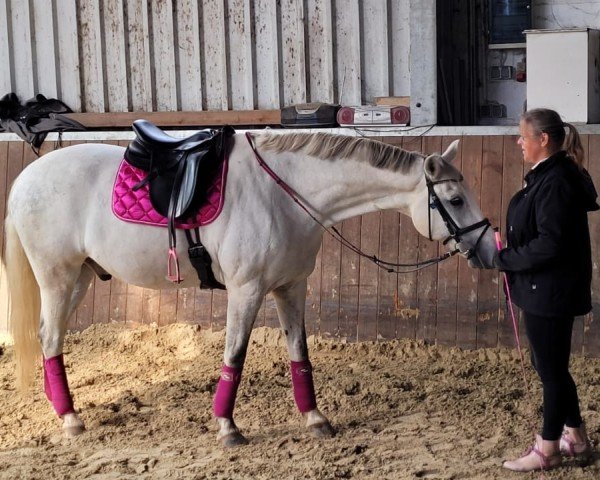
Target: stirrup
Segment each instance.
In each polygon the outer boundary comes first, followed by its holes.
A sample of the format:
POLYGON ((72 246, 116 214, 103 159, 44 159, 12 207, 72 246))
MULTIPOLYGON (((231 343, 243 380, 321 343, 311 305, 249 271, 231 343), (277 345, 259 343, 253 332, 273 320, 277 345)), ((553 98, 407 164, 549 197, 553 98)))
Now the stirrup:
POLYGON ((172 282, 177 284, 181 283, 183 279, 181 278, 177 253, 175 247, 171 247, 168 252, 167 279, 172 282), (175 275, 173 275, 173 267, 174 265, 175 275))

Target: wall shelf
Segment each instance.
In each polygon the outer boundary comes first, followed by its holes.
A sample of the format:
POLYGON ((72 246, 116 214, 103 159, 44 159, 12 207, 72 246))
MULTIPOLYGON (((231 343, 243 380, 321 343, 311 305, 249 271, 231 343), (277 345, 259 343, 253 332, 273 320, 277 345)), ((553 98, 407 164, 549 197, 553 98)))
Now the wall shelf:
POLYGON ((507 43, 505 44, 490 44, 489 43, 488 48, 493 50, 496 49, 525 49, 526 47, 526 43, 507 43))

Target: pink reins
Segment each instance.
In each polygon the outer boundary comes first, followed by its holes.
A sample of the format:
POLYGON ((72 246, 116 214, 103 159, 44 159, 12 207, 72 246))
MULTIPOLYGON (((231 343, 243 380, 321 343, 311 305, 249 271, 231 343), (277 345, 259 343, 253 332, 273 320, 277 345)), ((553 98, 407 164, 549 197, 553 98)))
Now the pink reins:
POLYGON ((372 262, 378 267, 390 273, 411 273, 439 263, 461 252, 456 248, 437 257, 424 260, 413 263, 397 263, 385 261, 374 255, 367 254, 344 237, 335 226, 328 228, 321 222, 299 198, 298 193, 291 187, 272 170, 259 153, 254 144, 252 136, 249 131, 245 133, 246 137, 258 163, 269 175, 312 220, 316 223, 327 233, 341 244, 360 256, 372 262))
MULTIPOLYGON (((501 272, 503 277, 504 289, 506 296, 507 305, 511 316, 517 348, 519 354, 523 378, 527 393, 529 394, 529 385, 527 381, 524 363, 524 358, 521 345, 515 313, 513 308, 509 285, 508 278, 505 272, 501 272)), ((500 234, 496 229, 495 236, 496 244, 498 251, 502 250, 502 242, 500 234)))

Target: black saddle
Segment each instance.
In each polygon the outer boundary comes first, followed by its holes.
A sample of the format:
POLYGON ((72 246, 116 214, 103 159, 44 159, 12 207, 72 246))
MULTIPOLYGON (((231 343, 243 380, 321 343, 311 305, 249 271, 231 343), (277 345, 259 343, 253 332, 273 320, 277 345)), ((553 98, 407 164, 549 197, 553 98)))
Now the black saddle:
MULTIPOLYGON (((133 128, 137 135, 140 143, 156 148, 164 149, 168 150, 173 149, 187 150, 193 147, 207 139, 211 138, 214 134, 219 132, 219 130, 213 130, 209 129, 200 131, 186 138, 174 138, 155 125, 148 121, 144 120, 136 120, 133 124, 133 128)), ((142 151, 142 155, 139 161, 143 162, 144 155, 142 151)), ((132 150, 131 154, 141 153, 132 150)))
MULTIPOLYGON (((178 270, 176 254, 175 220, 192 218, 206 197, 207 189, 218 171, 227 147, 227 139, 235 133, 232 127, 227 126, 218 130, 209 129, 200 131, 189 137, 180 139, 172 137, 153 124, 145 120, 137 120, 132 124, 137 137, 128 146, 125 153, 125 160, 132 165, 148 173, 144 180, 135 186, 136 190, 149 183, 150 200, 155 210, 168 219, 169 241, 169 260, 173 255, 178 270)), ((177 272, 177 280, 173 280, 169 271, 169 277, 174 281, 181 281, 177 272)))
POLYGON ((147 172, 146 178, 134 188, 138 189, 149 182, 150 199, 153 206, 161 215, 175 219, 184 218, 194 213, 191 209, 199 206, 208 187, 222 159, 225 139, 235 133, 230 126, 220 130, 202 130, 187 138, 178 139, 170 136, 153 124, 145 120, 137 120, 132 124, 137 136, 130 144, 125 153, 125 158, 130 164, 147 172))

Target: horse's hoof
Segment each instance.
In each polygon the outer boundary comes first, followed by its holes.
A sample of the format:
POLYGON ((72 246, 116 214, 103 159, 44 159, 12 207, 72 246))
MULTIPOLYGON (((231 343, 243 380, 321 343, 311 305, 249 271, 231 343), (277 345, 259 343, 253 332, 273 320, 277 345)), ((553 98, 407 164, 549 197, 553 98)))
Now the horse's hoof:
POLYGON ((233 432, 221 438, 221 442, 224 448, 233 448, 246 445, 250 442, 239 432, 233 432))
POLYGON ((329 422, 322 422, 310 426, 311 431, 313 436, 317 438, 330 438, 334 437, 336 433, 334 429, 329 422))
POLYGON ((63 427, 65 437, 69 438, 73 438, 78 436, 84 432, 85 430, 85 426, 83 425, 77 425, 73 426, 63 427))

